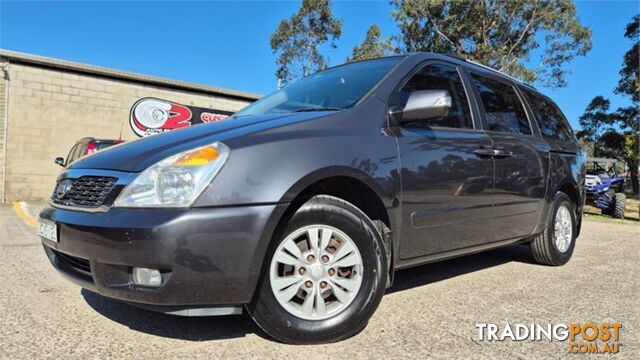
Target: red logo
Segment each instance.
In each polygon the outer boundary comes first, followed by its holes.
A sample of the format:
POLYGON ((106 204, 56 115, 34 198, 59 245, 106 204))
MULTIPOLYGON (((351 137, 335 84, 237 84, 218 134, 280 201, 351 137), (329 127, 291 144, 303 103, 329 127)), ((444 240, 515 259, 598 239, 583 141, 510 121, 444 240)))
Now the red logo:
POLYGON ((191 126, 192 113, 190 109, 185 106, 157 99, 149 98, 145 98, 136 102, 132 108, 130 118, 130 124, 134 132, 140 137, 191 126))
POLYGON ((219 114, 207 112, 203 112, 200 116, 200 120, 204 123, 208 123, 215 122, 227 119, 230 116, 223 114, 219 114))

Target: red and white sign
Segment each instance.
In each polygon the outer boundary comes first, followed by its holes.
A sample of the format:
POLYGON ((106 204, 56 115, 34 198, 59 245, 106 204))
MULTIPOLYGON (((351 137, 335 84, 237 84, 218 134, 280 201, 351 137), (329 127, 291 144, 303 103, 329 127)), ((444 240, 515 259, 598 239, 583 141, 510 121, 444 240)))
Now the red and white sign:
POLYGON ((153 98, 142 98, 133 105, 130 114, 130 125, 135 134, 142 137, 203 123, 208 123, 215 122, 227 119, 233 113, 226 111, 209 109, 182 105, 159 99, 153 98))

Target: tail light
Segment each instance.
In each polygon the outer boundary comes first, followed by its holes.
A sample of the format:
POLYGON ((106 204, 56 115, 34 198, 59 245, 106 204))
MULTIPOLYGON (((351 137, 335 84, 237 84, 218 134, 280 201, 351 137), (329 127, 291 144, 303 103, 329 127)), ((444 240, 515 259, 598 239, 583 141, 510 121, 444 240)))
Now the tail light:
POLYGON ((88 155, 93 153, 97 150, 96 145, 97 144, 93 141, 90 141, 88 144, 84 155, 88 155))

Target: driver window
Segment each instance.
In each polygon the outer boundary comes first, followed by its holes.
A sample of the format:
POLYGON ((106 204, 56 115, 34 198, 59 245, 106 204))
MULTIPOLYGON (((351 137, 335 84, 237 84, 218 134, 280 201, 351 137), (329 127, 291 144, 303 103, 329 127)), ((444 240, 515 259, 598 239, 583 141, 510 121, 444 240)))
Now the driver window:
POLYGON ((72 148, 67 156, 66 160, 65 161, 65 165, 67 165, 71 163, 75 158, 75 152, 77 151, 79 144, 80 143, 76 143, 72 148))
POLYGON ((452 105, 448 115, 442 117, 427 119, 422 119, 411 125, 433 126, 455 128, 473 128, 469 105, 461 78, 455 66, 440 64, 431 64, 425 66, 412 76, 399 92, 399 96, 400 108, 404 108, 411 92, 419 90, 447 90, 452 98, 452 105), (426 120, 429 122, 422 122, 426 120))

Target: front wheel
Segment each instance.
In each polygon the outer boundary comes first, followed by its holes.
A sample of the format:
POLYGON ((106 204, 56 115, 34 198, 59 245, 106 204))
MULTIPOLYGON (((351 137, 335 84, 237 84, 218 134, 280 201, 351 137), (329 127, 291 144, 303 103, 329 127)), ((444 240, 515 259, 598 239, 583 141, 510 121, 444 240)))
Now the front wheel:
POLYGON ((324 343, 341 340, 354 335, 363 329, 377 307, 385 290, 387 262, 382 240, 373 223, 366 215, 354 206, 338 198, 327 196, 317 196, 310 199, 294 213, 282 235, 278 235, 270 254, 256 298, 248 307, 249 312, 258 325, 269 335, 282 342, 298 344, 324 343))

